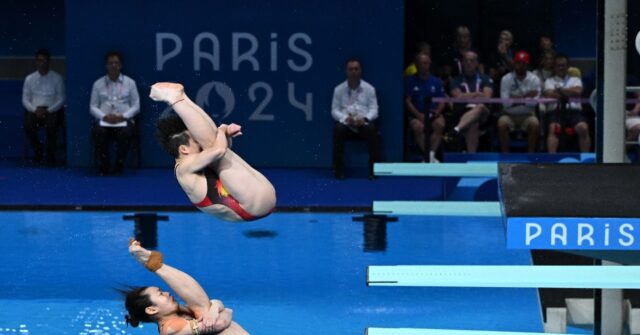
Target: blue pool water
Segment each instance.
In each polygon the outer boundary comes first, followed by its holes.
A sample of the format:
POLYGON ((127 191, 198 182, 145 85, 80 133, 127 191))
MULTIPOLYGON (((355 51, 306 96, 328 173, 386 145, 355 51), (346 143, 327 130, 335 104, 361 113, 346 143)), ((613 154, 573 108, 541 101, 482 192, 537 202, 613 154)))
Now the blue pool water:
MULTIPOLYGON (((354 214, 275 214, 254 223, 223 223, 200 213, 159 213, 169 216, 169 221, 157 223, 158 248, 165 254, 165 262, 186 271, 198 280, 212 298, 220 299, 234 310, 234 319, 252 334, 298 335, 303 334, 363 334, 365 327, 408 327, 535 331, 543 331, 536 291, 532 289, 481 289, 365 287, 366 265, 406 264, 531 264, 528 251, 506 251, 502 224, 499 219, 401 217, 398 222, 388 223, 386 229, 386 251, 365 252, 364 223, 351 221, 354 214)), ((123 304, 114 289, 126 285, 153 285, 165 287, 158 279, 130 258, 127 249, 128 238, 133 235, 133 223, 121 218, 132 213, 100 212, 1 212, 0 220, 0 334, 158 334, 153 325, 137 328, 125 328, 123 304)))

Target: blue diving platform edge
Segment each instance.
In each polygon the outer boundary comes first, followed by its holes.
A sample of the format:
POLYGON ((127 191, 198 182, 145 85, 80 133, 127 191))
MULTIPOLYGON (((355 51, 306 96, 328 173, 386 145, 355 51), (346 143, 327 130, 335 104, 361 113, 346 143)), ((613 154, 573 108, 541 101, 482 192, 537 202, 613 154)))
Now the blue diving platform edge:
POLYGON ((493 265, 488 266, 478 265, 456 265, 452 266, 428 265, 403 265, 381 266, 372 265, 367 267, 366 278, 367 286, 399 286, 422 287, 482 287, 505 288, 574 288, 597 289, 640 289, 640 266, 543 266, 493 265))
POLYGON ((441 177, 497 177, 497 166, 498 162, 523 163, 595 163, 595 154, 591 153, 575 153, 553 154, 540 153, 532 154, 507 154, 487 153, 461 154, 449 153, 446 157, 448 163, 429 164, 423 163, 374 163, 374 174, 378 176, 418 176, 441 177))

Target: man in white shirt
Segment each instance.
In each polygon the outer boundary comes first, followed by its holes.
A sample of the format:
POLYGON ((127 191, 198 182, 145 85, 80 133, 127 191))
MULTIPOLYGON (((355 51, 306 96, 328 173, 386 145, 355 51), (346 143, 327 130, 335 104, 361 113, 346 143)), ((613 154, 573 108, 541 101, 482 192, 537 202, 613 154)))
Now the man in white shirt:
POLYGON ((591 142, 587 120, 582 110, 580 103, 566 101, 570 98, 576 98, 582 95, 583 87, 581 79, 577 77, 568 76, 569 61, 567 56, 558 53, 554 60, 554 76, 546 80, 544 84, 544 95, 545 97, 558 99, 558 103, 553 103, 546 106, 549 122, 547 138, 547 147, 549 153, 556 153, 558 149, 560 136, 565 136, 569 137, 577 135, 579 148, 581 152, 588 152, 591 146, 591 142))
MULTIPOLYGON (((501 151, 508 154, 510 142, 509 133, 517 128, 527 133, 528 145, 528 152, 535 152, 537 146, 539 131, 539 121, 535 114, 535 106, 530 104, 523 104, 503 103, 504 108, 503 113, 499 118, 497 122, 501 151)), ((515 98, 539 98, 541 91, 541 83, 539 78, 531 72, 526 70, 530 61, 528 52, 522 51, 518 51, 513 58, 513 64, 514 70, 504 75, 501 80, 500 90, 502 99, 515 98)))
POLYGON ((369 179, 373 179, 373 164, 379 160, 379 143, 377 130, 373 122, 378 116, 378 107, 375 89, 368 83, 361 79, 362 70, 360 61, 351 57, 346 64, 346 72, 347 80, 338 85, 334 90, 331 115, 336 122, 333 133, 333 167, 336 178, 344 180, 344 143, 346 139, 363 139, 368 142, 369 156, 369 179))
POLYGON ((140 100, 135 81, 121 73, 122 57, 118 52, 109 52, 105 57, 107 74, 94 82, 91 95, 90 112, 96 119, 94 130, 95 148, 98 159, 99 171, 100 175, 107 175, 110 171, 109 142, 113 140, 116 142, 116 159, 113 173, 120 176, 123 172, 124 165, 134 133, 134 117, 140 112, 140 100))
POLYGON ((42 163, 44 145, 40 142, 37 132, 38 128, 44 127, 46 132, 46 161, 47 165, 55 165, 56 161, 57 137, 57 132, 60 118, 65 100, 65 94, 64 81, 61 75, 49 69, 50 63, 50 54, 48 50, 44 49, 39 49, 36 54, 36 62, 37 70, 26 77, 23 86, 22 103, 26 111, 25 118, 25 132, 34 150, 34 162, 38 164, 42 163))

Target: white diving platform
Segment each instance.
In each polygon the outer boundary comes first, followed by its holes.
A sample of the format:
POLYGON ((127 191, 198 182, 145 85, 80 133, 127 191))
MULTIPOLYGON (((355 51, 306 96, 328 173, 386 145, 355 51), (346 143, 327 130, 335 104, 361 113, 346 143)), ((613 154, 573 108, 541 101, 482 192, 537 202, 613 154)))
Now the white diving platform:
POLYGON ((605 289, 640 289, 640 266, 520 266, 516 265, 494 266, 482 266, 478 265, 464 266, 412 266, 399 265, 395 266, 367 266, 367 286, 408 286, 431 287, 483 287, 506 288, 582 288, 605 289))
POLYGON ((441 163, 437 164, 415 163, 374 163, 374 174, 377 176, 417 176, 440 177, 497 177, 498 170, 496 162, 488 162, 484 163, 441 163))
POLYGON ((485 202, 463 201, 373 201, 373 214, 405 215, 440 216, 455 216, 478 217, 502 217, 501 202, 485 202))

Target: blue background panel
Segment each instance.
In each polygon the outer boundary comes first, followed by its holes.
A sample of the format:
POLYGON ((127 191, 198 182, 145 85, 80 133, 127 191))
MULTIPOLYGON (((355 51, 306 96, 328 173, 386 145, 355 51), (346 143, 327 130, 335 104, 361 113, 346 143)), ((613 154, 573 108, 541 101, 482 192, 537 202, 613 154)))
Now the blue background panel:
POLYGON ((66 2, 67 77, 69 127, 69 163, 73 166, 87 165, 90 153, 89 128, 92 121, 88 108, 92 83, 105 73, 103 54, 112 49, 121 51, 124 59, 122 72, 136 80, 142 100, 141 123, 143 159, 145 166, 171 165, 171 158, 162 151, 153 138, 154 122, 167 106, 154 103, 146 97, 152 84, 158 81, 183 82, 189 95, 222 123, 234 122, 242 125, 244 135, 234 143, 234 150, 252 164, 260 166, 282 166, 301 167, 330 166, 332 121, 330 110, 333 88, 345 78, 344 65, 347 58, 354 56, 362 59, 364 79, 376 87, 381 111, 380 122, 386 160, 399 160, 401 156, 403 119, 401 78, 403 50, 403 4, 380 0, 366 1, 362 0, 340 3, 321 1, 298 2, 295 6, 284 0, 266 2, 240 1, 219 1, 199 2, 192 6, 177 6, 174 1, 132 2, 123 0, 86 2, 70 0, 66 2))
POLYGON ((32 58, 38 48, 48 48, 53 56, 63 56, 65 52, 65 21, 64 14, 65 0, 40 1, 34 0, 4 0, 0 12, 0 57, 15 56, 28 56, 32 58))

